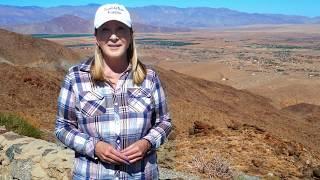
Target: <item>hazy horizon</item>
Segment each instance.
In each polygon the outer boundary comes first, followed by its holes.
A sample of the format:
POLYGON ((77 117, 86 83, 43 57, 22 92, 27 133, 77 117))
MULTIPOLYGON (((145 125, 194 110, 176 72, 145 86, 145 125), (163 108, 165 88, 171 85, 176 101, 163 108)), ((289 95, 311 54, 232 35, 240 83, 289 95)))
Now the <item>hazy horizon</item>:
MULTIPOLYGON (((194 7, 226 8, 238 11, 250 13, 259 13, 293 15, 312 17, 320 16, 320 12, 318 8, 320 5, 320 1, 304 0, 305 1, 293 0, 268 0, 255 1, 253 0, 240 0, 236 1, 230 0, 216 0, 206 1, 202 0, 198 1, 185 1, 181 2, 181 0, 164 1, 158 0, 153 1, 141 0, 132 1, 126 0, 119 0, 114 2, 123 4, 128 7, 140 7, 153 5, 160 6, 172 6, 181 8, 194 7)), ((33 6, 44 7, 44 8, 61 6, 66 5, 75 6, 79 6, 91 4, 101 4, 106 3, 106 1, 96 0, 97 1, 81 0, 71 0, 66 2, 61 0, 53 1, 44 1, 38 0, 30 1, 26 0, 18 1, 3 0, 0 5, 23 6, 33 6)))

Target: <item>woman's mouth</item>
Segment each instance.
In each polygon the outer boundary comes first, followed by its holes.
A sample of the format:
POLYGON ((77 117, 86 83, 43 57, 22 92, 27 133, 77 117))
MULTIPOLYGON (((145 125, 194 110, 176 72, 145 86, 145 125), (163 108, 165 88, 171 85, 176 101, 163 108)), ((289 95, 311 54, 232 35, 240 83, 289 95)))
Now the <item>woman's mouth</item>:
POLYGON ((122 45, 120 44, 108 44, 109 47, 120 47, 122 45))
POLYGON ((108 47, 112 50, 117 50, 120 46, 121 48, 121 44, 108 44, 108 47))

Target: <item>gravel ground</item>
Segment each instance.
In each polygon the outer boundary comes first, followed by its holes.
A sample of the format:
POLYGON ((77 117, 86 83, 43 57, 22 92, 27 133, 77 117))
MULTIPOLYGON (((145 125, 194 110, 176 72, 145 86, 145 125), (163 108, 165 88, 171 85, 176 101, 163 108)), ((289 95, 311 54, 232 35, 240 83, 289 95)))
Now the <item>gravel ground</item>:
POLYGON ((200 177, 196 176, 195 176, 191 174, 175 171, 170 169, 164 168, 159 167, 160 177, 161 180, 170 179, 178 179, 193 180, 197 180, 201 179, 200 177))

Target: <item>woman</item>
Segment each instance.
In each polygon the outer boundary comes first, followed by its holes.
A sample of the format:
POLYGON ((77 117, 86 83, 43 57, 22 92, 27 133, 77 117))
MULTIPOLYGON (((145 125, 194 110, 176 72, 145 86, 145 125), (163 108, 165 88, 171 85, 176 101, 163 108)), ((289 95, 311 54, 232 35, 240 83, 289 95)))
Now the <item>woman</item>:
POLYGON ((59 140, 75 151, 75 158, 73 174, 73 179, 158 179, 158 172, 157 159, 155 150, 164 142, 171 129, 171 120, 167 108, 166 98, 157 74, 152 70, 147 68, 138 60, 133 36, 132 23, 129 13, 124 6, 117 4, 107 4, 98 8, 94 21, 96 44, 95 56, 84 62, 71 68, 65 77, 58 101, 58 110, 55 133, 59 140))

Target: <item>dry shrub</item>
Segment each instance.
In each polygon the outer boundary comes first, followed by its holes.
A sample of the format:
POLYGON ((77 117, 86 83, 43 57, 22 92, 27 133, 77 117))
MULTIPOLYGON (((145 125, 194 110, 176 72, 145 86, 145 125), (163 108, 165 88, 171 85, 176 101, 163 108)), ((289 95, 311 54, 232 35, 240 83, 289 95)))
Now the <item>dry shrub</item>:
POLYGON ((206 159, 204 154, 202 153, 199 154, 193 157, 191 165, 191 167, 197 169, 200 173, 204 174, 210 178, 228 179, 232 179, 234 177, 235 173, 235 171, 231 168, 230 164, 226 160, 219 156, 215 156, 211 159, 208 160, 206 159))

